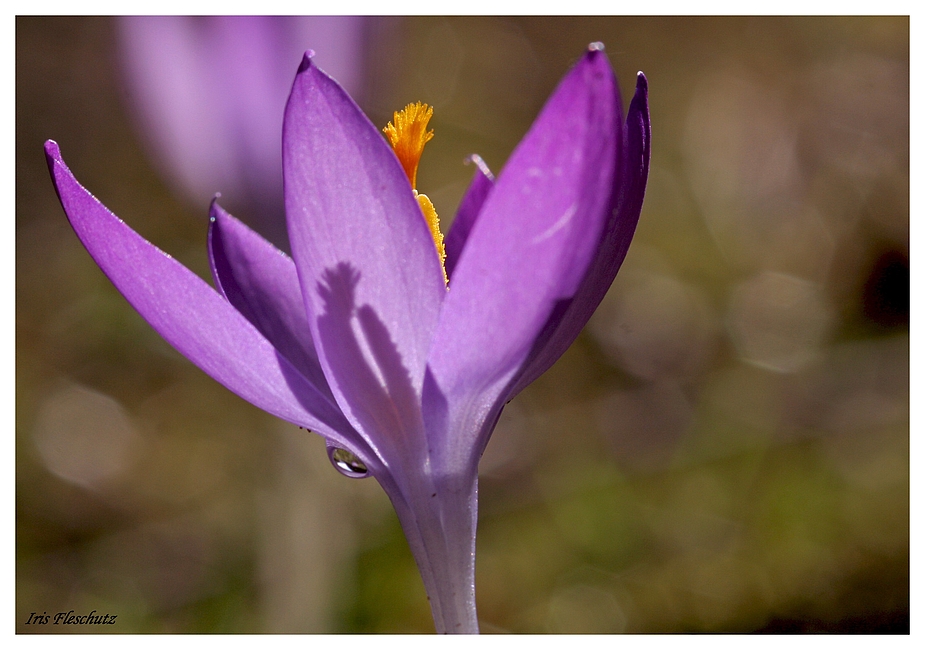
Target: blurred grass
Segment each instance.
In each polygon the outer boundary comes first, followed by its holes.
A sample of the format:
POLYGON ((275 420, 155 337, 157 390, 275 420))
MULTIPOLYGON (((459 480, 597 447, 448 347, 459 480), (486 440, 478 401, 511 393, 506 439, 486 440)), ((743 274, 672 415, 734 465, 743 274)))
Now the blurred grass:
MULTIPOLYGON (((560 77, 591 41, 603 40, 628 102, 637 69, 649 78, 653 131, 652 173, 639 228, 623 269, 592 324, 559 362, 509 406, 482 462, 477 572, 478 611, 485 632, 909 631, 908 233, 909 27, 908 18, 432 18, 381 21, 371 28, 364 108, 377 125, 410 100, 433 103, 435 137, 423 159, 418 184, 433 200, 446 226, 472 172, 461 161, 475 151, 497 172, 560 77)), ((112 21, 103 18, 18 18, 17 22, 17 316, 17 632, 57 632, 62 628, 25 626, 31 612, 97 609, 120 615, 113 632, 430 632, 433 628, 421 581, 388 501, 373 482, 344 480, 327 465, 322 442, 257 411, 210 380, 166 345, 110 286, 71 233, 47 176, 40 145, 54 137, 80 181, 136 230, 206 278, 205 203, 190 207, 171 195, 148 161, 127 115, 112 21), (107 414, 130 422, 119 449, 94 480, 62 477, 69 431, 48 424, 70 403, 76 432, 102 421, 94 395, 110 399, 107 414)))

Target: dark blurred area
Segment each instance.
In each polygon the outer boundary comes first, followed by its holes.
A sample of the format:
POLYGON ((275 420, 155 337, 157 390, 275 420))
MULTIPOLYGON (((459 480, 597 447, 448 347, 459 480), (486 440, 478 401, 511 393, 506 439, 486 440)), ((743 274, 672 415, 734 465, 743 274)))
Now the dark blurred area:
MULTIPOLYGON (((903 633, 909 626, 909 18, 448 18, 370 19, 324 28, 352 30, 337 42, 355 43, 324 62, 322 46, 294 38, 299 49, 316 48, 323 69, 342 68, 364 110, 381 127, 408 101, 431 103, 434 133, 417 176, 447 226, 473 171, 463 160, 477 152, 497 174, 557 82, 590 42, 602 40, 629 102, 637 69, 649 77, 653 148, 646 203, 625 264, 590 325, 558 363, 507 407, 481 465, 476 595, 483 632, 624 632, 903 633)), ((172 107, 154 112, 129 61, 138 38, 114 18, 16 18, 16 625, 19 632, 432 632, 433 626, 421 581, 388 500, 375 482, 346 480, 329 465, 322 440, 258 411, 217 384, 165 344, 112 287, 76 239, 56 199, 41 144, 55 138, 76 177, 131 227, 207 279, 206 210, 215 191, 239 217, 271 237, 281 237, 278 202, 263 209, 252 186, 217 174, 198 190, 154 141, 175 137, 180 157, 191 136, 178 137, 168 122, 194 115, 169 103, 185 97, 178 88, 157 99, 172 107), (31 612, 116 613, 116 626, 27 625, 31 612)), ((236 144, 252 118, 235 118, 208 137, 236 144)), ((195 46, 212 26, 201 18, 184 37, 195 46)), ((218 85, 207 96, 219 106, 239 102, 218 85)), ((239 154, 215 142, 215 167, 239 154)), ((290 83, 299 62, 297 54, 283 70, 290 83)), ((211 70, 190 71, 192 88, 211 70)), ((183 127, 200 133, 212 119, 183 127)))

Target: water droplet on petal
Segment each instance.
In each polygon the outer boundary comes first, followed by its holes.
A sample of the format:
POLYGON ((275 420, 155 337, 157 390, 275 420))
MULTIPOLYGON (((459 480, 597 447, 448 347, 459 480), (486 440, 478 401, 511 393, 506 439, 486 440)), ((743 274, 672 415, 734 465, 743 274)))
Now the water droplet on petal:
POLYGON ((365 478, 369 476, 369 472, 367 466, 353 453, 345 449, 337 447, 329 446, 328 451, 329 458, 336 469, 342 474, 350 478, 365 478))

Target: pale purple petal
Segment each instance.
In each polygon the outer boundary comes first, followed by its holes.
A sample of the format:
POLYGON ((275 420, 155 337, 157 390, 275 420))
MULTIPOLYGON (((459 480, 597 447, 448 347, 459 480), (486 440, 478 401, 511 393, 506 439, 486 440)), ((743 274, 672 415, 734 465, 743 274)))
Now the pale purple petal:
POLYGON ((332 439, 348 443, 356 439, 348 424, 334 406, 322 395, 227 301, 197 276, 135 233, 78 183, 63 161, 56 143, 48 141, 45 146, 47 162, 62 205, 77 235, 95 261, 135 309, 178 351, 227 388, 252 404, 283 419, 315 430, 332 439))
POLYGON ((292 81, 292 66, 308 47, 319 51, 319 60, 348 90, 357 91, 362 73, 364 18, 331 16, 294 17, 238 16, 191 17, 187 16, 132 16, 118 19, 121 52, 129 98, 142 125, 140 129, 167 179, 194 203, 202 204, 218 192, 225 193, 225 201, 238 208, 281 246, 285 243, 280 144, 283 112, 292 81))
POLYGON ((225 211, 214 200, 210 209, 211 219, 208 242, 210 263, 217 288, 240 313, 246 318, 323 394, 334 400, 318 361, 312 340, 295 266, 291 258, 225 211))
POLYGON ((345 414, 362 432, 375 434, 382 440, 411 442, 412 430, 419 436, 421 425, 419 398, 428 349, 446 290, 434 243, 400 164, 384 138, 337 83, 319 70, 306 55, 297 75, 284 118, 283 163, 289 236, 315 345, 331 389, 345 414))
POLYGON ((510 399, 546 371, 571 345, 600 303, 613 281, 625 257, 637 225, 645 192, 650 156, 650 128, 647 95, 647 80, 641 72, 637 76, 636 92, 630 106, 623 135, 623 156, 613 199, 614 206, 600 242, 597 254, 575 298, 549 321, 535 344, 534 353, 505 399, 510 399))
POLYGON ((472 180, 462 199, 445 241, 445 266, 448 277, 452 278, 453 273, 464 248, 465 244, 485 201, 493 186, 494 178, 484 161, 478 155, 471 155, 470 160, 477 166, 472 180))
POLYGON ((330 16, 294 17, 233 16, 229 17, 131 16, 118 19, 122 58, 133 101, 139 111, 151 144, 166 164, 172 178, 199 202, 210 199, 216 191, 241 192, 251 187, 267 186, 261 193, 282 195, 280 144, 283 112, 292 83, 292 66, 308 47, 319 51, 319 61, 353 94, 359 89, 363 52, 363 18, 330 16))
POLYGON ((471 465, 478 457, 484 422, 494 419, 493 407, 528 358, 535 340, 556 308, 574 297, 593 259, 610 211, 612 186, 621 140, 622 116, 615 79, 604 52, 591 48, 560 84, 501 173, 476 222, 455 272, 434 339, 425 396, 429 438, 441 441, 447 455, 438 462, 454 468, 471 465))
POLYGON ((234 142, 225 136, 224 121, 217 111, 211 110, 209 98, 218 90, 210 80, 212 76, 208 71, 208 52, 201 51, 204 40, 198 32, 196 20, 186 17, 158 17, 143 16, 120 19, 119 23, 122 48, 122 62, 125 66, 130 96, 138 110, 143 132, 171 182, 193 200, 205 201, 223 188, 221 179, 231 179, 235 174, 234 142))

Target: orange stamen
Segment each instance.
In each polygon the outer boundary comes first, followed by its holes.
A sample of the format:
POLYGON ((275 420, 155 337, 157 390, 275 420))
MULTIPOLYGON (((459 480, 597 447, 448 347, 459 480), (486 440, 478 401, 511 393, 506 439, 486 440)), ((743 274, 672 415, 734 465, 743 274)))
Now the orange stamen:
POLYGON ((427 125, 433 113, 433 108, 424 103, 416 102, 393 114, 393 120, 383 130, 409 180, 425 220, 432 234, 441 264, 445 282, 448 282, 444 264, 445 252, 442 233, 439 227, 439 218, 431 201, 427 196, 416 191, 416 174, 424 146, 433 136, 433 131, 427 131, 427 125))

